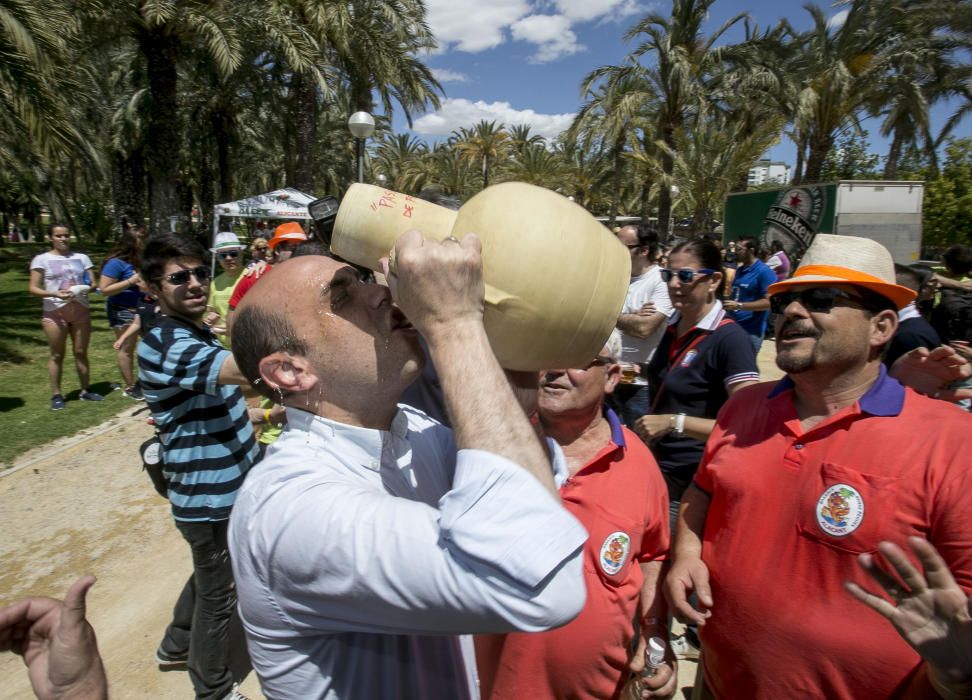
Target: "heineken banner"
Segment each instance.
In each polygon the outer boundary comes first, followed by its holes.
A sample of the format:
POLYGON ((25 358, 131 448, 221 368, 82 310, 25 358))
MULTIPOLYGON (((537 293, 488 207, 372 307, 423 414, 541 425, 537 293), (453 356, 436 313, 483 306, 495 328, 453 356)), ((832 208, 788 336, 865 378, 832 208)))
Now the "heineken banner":
POLYGON ((806 186, 785 189, 780 192, 775 202, 765 214, 762 244, 767 250, 774 241, 780 241, 789 256, 802 255, 820 229, 827 197, 825 186, 806 186))

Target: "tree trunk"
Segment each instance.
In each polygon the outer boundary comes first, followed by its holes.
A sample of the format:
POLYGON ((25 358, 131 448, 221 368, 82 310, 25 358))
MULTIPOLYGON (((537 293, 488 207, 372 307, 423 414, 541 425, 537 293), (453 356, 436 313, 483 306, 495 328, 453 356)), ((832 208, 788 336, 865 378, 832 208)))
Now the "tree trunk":
POLYGON ((303 74, 294 74, 292 84, 292 96, 289 115, 295 139, 294 147, 295 151, 293 178, 288 177, 288 184, 306 193, 313 194, 316 188, 315 165, 315 155, 317 144, 318 105, 316 87, 310 77, 303 74))
MULTIPOLYGON (((216 179, 213 169, 213 153, 205 147, 197 157, 199 178, 198 177, 197 195, 199 203, 200 222, 199 229, 206 231, 212 231, 215 202, 214 184, 216 179)), ((221 197, 221 201, 227 201, 221 197)))
POLYGON ((482 171, 483 189, 486 189, 489 185, 488 161, 488 157, 485 153, 482 158, 482 171))
POLYGON ((145 226, 145 175, 140 150, 129 154, 114 152, 111 157, 111 189, 114 206, 116 225, 121 231, 123 221, 140 226, 145 226))
MULTIPOLYGON (((662 240, 667 242, 669 237, 672 203, 671 188, 669 184, 664 184, 659 188, 658 199, 658 223, 660 236, 662 240)), ((666 176, 662 182, 670 182, 674 169, 674 161, 669 151, 663 151, 660 155, 662 173, 666 176)), ((662 140, 672 153, 675 149, 674 137, 675 129, 672 125, 664 124, 661 129, 662 140)))
POLYGON ((178 188, 182 134, 179 116, 177 87, 178 79, 175 60, 178 47, 177 40, 159 30, 144 31, 139 38, 140 49, 145 59, 149 90, 148 122, 145 129, 146 159, 149 182, 151 217, 150 227, 153 232, 169 230, 169 217, 181 215, 178 188))
POLYGON ((622 180, 621 152, 616 143, 613 155, 613 164, 614 168, 612 189, 610 201, 609 218, 608 226, 612 228, 616 225, 622 180))
POLYGON ((834 140, 832 134, 816 134, 811 136, 808 145, 809 147, 805 174, 802 182, 815 183, 820 181, 821 174, 825 159, 833 145, 834 140))
POLYGON ((805 150, 805 140, 801 133, 797 133, 796 146, 796 160, 791 180, 791 184, 798 185, 802 182, 805 150))
POLYGON ((641 190, 641 223, 648 227, 651 215, 651 189, 654 183, 652 178, 646 174, 642 181, 641 190))
POLYGON ((892 180, 896 178, 901 152, 902 141, 897 130, 895 130, 888 154, 883 175, 884 180, 892 180))

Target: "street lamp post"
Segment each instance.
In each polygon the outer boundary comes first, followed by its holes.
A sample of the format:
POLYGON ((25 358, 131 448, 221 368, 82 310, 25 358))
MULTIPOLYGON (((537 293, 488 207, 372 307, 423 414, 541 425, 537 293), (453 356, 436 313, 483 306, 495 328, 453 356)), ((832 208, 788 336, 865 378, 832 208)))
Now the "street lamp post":
POLYGON ((375 132, 375 122, 373 117, 368 112, 360 111, 351 115, 348 122, 348 127, 350 131, 355 138, 357 174, 357 182, 364 182, 364 141, 375 132))

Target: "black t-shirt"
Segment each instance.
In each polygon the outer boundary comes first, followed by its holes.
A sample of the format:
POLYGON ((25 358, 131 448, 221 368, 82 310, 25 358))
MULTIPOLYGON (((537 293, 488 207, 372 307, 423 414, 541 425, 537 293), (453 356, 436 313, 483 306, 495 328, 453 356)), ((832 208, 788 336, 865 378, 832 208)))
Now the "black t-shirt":
MULTIPOLYGON (((711 332, 696 328, 676 343, 674 324, 669 327, 648 368, 654 404, 653 414, 685 414, 692 417, 715 418, 727 399, 726 380, 732 378, 733 382, 758 379, 756 355, 748 334, 737 323, 724 322, 711 332), (662 393, 658 398, 659 386, 662 393)), ((670 498, 678 501, 691 481, 703 455, 704 441, 669 434, 656 442, 652 449, 668 485, 670 498)))
POLYGON ((930 349, 936 348, 942 344, 941 339, 938 334, 928 321, 921 317, 913 317, 900 322, 897 330, 890 343, 884 359, 885 365, 890 369, 900 357, 917 348, 922 347, 930 349))

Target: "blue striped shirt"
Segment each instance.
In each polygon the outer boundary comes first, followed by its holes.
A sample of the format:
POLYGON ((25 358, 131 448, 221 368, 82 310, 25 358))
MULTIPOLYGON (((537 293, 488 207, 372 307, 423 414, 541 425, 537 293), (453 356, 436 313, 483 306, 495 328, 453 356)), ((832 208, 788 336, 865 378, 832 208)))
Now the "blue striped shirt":
POLYGON ((219 370, 230 354, 209 331, 180 319, 162 316, 138 344, 139 379, 147 403, 155 420, 163 447, 166 475, 170 481, 168 494, 175 520, 183 521, 219 521, 227 519, 245 475, 257 458, 259 448, 249 421, 242 392, 238 386, 218 385, 219 370))

